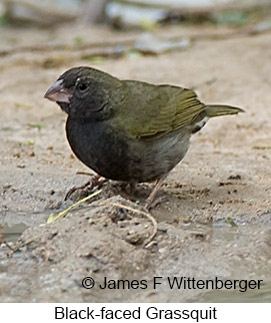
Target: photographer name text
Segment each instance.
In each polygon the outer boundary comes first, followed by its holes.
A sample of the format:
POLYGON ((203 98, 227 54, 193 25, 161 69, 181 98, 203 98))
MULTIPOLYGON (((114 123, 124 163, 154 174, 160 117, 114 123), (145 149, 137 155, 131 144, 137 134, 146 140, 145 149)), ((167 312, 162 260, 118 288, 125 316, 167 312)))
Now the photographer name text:
POLYGON ((133 279, 135 280, 121 279, 117 280, 104 277, 102 281, 97 282, 96 283, 92 277, 85 277, 82 281, 82 286, 86 289, 90 289, 94 287, 99 288, 103 290, 113 290, 111 289, 124 290, 149 289, 157 289, 160 287, 166 287, 172 290, 174 289, 181 290, 220 290, 224 289, 229 290, 235 290, 241 292, 245 292, 248 290, 252 290, 256 289, 259 290, 262 286, 264 280, 230 279, 223 280, 216 277, 212 279, 197 279, 194 277, 187 277, 183 276, 179 277, 167 277, 155 276, 151 280, 143 279, 139 280, 133 279))

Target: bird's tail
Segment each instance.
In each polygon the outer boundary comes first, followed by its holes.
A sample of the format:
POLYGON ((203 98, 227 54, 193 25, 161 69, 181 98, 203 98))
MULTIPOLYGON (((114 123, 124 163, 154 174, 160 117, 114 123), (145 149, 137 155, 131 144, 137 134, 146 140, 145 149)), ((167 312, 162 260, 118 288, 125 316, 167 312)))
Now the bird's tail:
POLYGON ((219 116, 228 115, 237 114, 240 112, 245 112, 243 109, 236 107, 224 105, 207 105, 205 111, 206 114, 209 118, 219 116))

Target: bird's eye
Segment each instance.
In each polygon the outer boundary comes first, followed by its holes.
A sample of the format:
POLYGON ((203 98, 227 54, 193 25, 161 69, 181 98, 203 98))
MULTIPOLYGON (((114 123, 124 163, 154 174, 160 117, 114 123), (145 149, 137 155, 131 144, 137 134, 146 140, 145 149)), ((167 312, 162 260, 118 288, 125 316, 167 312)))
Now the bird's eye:
POLYGON ((86 90, 88 86, 86 85, 88 84, 81 82, 83 83, 79 83, 78 85, 78 89, 83 92, 84 91, 86 90))

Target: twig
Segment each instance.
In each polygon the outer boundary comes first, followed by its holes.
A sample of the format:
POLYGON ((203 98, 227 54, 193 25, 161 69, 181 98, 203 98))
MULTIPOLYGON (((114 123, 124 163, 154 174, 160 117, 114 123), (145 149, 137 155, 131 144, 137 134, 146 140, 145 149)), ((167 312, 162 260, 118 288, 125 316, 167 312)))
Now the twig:
POLYGON ((56 217, 52 212, 49 216, 48 221, 47 219, 47 224, 49 224, 55 221, 61 217, 65 215, 72 209, 94 197, 98 195, 103 191, 101 190, 99 190, 73 204, 69 207, 63 211, 57 214, 56 217))
POLYGON ((134 37, 133 39, 123 40, 105 41, 101 42, 77 44, 76 45, 70 44, 59 43, 40 45, 19 46, 15 46, 10 48, 0 50, 0 56, 3 56, 17 53, 26 52, 39 52, 62 51, 81 51, 87 49, 92 49, 97 51, 100 48, 113 48, 120 45, 123 46, 132 46, 136 38, 134 37))
MULTIPOLYGON (((51 44, 36 46, 18 46, 0 50, 0 56, 6 56, 18 53, 31 52, 48 52, 57 51, 67 53, 67 56, 59 57, 55 57, 60 64, 62 60, 66 62, 67 59, 71 60, 74 59, 84 59, 96 56, 118 58, 121 54, 133 49, 133 45, 137 37, 133 37, 135 39, 127 41, 116 41, 110 44, 106 43, 88 43, 81 45, 76 45, 76 46, 65 44, 59 44, 49 45, 51 44), (120 45, 120 50, 115 48, 120 45)), ((192 41, 217 40, 221 40, 228 39, 232 37, 248 36, 252 36, 268 32, 270 32, 271 28, 260 29, 256 27, 244 28, 228 32, 218 33, 203 33, 185 36, 192 41)), ((183 38, 183 34, 182 36, 164 37, 164 41, 175 41, 183 38)))
POLYGON ((119 203, 113 203, 114 206, 121 208, 123 208, 129 211, 133 212, 137 214, 143 215, 151 221, 154 228, 152 233, 150 237, 145 241, 145 247, 148 248, 151 242, 157 233, 157 222, 152 215, 146 212, 136 209, 133 208, 119 203))
POLYGON ((30 238, 30 239, 24 242, 25 243, 20 243, 15 246, 9 255, 10 256, 11 256, 16 252, 22 248, 30 244, 36 240, 38 240, 38 238, 30 238))
POLYGON ((79 171, 75 173, 81 175, 93 176, 93 173, 91 173, 83 171, 79 171))
MULTIPOLYGON (((84 59, 96 56, 108 57, 113 58, 117 58, 122 54, 130 50, 134 49, 134 43, 139 36, 136 36, 127 40, 119 40, 96 43, 87 43, 75 45, 67 44, 51 44, 27 46, 18 46, 0 50, 0 56, 5 56, 18 53, 31 52, 50 52, 54 51, 68 53, 62 57, 58 57, 57 54, 47 62, 47 58, 43 65, 50 64, 51 60, 56 60, 56 63, 61 64, 62 61, 66 63, 68 59, 71 60, 84 59)), ((192 41, 219 40, 229 39, 233 37, 248 36, 252 36, 271 31, 271 27, 259 28, 257 26, 221 33, 201 33, 193 35, 186 35, 186 37, 192 41)), ((179 36, 169 37, 164 37, 164 41, 176 41, 182 39, 184 35, 179 36)))
POLYGON ((3 241, 3 244, 7 246, 8 248, 9 249, 10 249, 13 254, 16 250, 12 247, 9 245, 7 241, 3 241))

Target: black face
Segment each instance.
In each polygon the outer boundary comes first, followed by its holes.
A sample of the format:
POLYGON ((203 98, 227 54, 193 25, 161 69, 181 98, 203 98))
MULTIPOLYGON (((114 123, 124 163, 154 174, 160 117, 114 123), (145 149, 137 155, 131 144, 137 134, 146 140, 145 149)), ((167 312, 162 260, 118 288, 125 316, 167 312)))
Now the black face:
POLYGON ((57 102, 61 108, 63 110, 72 118, 84 120, 89 119, 103 119, 107 117, 111 110, 111 106, 110 102, 112 95, 115 82, 120 82, 117 79, 105 73, 88 67, 79 67, 70 69, 60 76, 56 83, 47 91, 45 97, 57 102))

